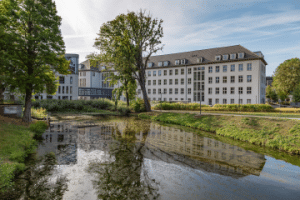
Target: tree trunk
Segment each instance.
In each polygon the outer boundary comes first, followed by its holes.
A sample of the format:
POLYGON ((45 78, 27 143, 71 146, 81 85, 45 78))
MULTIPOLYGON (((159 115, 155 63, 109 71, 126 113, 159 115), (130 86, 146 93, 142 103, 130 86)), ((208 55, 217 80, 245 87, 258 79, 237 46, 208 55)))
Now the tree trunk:
POLYGON ((22 121, 25 122, 31 122, 31 105, 32 91, 30 89, 26 89, 25 102, 25 108, 23 117, 22 121))
POLYGON ((129 99, 128 96, 129 98, 128 92, 126 89, 126 95, 127 107, 129 107, 129 99))
POLYGON ((143 95, 144 102, 145 106, 147 112, 151 111, 151 107, 149 102, 148 99, 145 86, 145 81, 141 81, 140 84, 143 95))

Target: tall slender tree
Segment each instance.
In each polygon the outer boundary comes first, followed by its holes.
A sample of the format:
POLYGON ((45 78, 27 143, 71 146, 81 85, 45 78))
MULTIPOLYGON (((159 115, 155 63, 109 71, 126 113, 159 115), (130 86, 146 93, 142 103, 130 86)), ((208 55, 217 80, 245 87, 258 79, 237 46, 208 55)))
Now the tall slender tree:
POLYGON ((58 83, 55 76, 55 72, 62 74, 69 74, 69 62, 64 58, 65 50, 65 45, 60 31, 61 19, 57 14, 55 3, 51 0, 4 0, 0 2, 0 8, 6 12, 1 12, 0 20, 6 23, 1 24, 0 39, 0 56, 1 60, 0 65, 0 74, 5 72, 5 83, 13 88, 18 88, 21 93, 25 94, 25 108, 23 121, 27 122, 31 121, 31 100, 33 92, 37 93, 46 91, 49 95, 56 92, 58 83))
POLYGON ((162 20, 152 19, 151 15, 144 13, 146 12, 141 10, 138 12, 128 12, 126 15, 122 14, 118 16, 113 20, 106 23, 101 26, 97 37, 94 46, 100 50, 100 54, 91 55, 91 57, 96 58, 100 61, 107 63, 113 63, 114 70, 121 74, 125 72, 124 68, 129 69, 129 75, 137 81, 141 87, 145 104, 146 111, 150 111, 151 107, 149 103, 145 86, 146 78, 145 72, 150 56, 163 48, 160 40, 163 36, 162 20))

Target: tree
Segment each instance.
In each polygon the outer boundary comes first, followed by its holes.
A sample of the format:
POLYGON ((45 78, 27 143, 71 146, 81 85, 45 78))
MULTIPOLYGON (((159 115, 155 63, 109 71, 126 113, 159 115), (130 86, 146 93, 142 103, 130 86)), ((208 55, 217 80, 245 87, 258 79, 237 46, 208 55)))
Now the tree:
POLYGON ((291 93, 294 89, 300 82, 300 59, 298 58, 294 58, 285 61, 279 65, 276 69, 273 79, 273 82, 272 84, 276 89, 278 95, 280 93, 282 97, 287 95, 291 93))
POLYGON ((300 84, 298 84, 294 90, 292 94, 293 96, 293 102, 300 102, 300 84))
POLYGON ((104 24, 100 27, 100 31, 95 41, 94 47, 100 50, 100 54, 91 55, 91 57, 105 63, 113 63, 113 69, 121 75, 125 71, 129 73, 128 75, 134 78, 140 84, 143 95, 146 110, 151 111, 150 103, 149 103, 145 86, 146 78, 145 72, 150 56, 163 48, 163 46, 160 46, 161 42, 160 40, 163 35, 162 20, 154 19, 153 20, 149 13, 147 16, 144 11, 140 10, 138 13, 128 12, 127 15, 123 14, 119 15, 115 19, 104 24))
POLYGON ((21 93, 25 94, 25 108, 23 121, 27 122, 31 121, 31 103, 32 93, 44 92, 45 89, 48 94, 55 94, 58 84, 55 72, 62 74, 69 74, 69 62, 64 58, 65 48, 59 27, 61 23, 61 19, 57 14, 55 3, 51 0, 5 0, 0 2, 0 8, 6 11, 1 13, 0 21, 5 23, 1 24, 0 41, 0 56, 1 60, 0 67, 0 74, 5 74, 5 78, 4 82, 12 88, 17 88, 21 93))
POLYGON ((268 98, 273 101, 277 101, 278 99, 275 89, 269 85, 266 87, 266 98, 268 98))

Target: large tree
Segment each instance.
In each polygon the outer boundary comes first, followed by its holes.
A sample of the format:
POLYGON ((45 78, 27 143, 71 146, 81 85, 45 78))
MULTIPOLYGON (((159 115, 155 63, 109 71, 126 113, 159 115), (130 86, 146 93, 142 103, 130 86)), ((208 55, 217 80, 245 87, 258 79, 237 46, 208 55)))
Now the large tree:
POLYGON ((288 60, 287 60, 282 63, 277 67, 273 78, 273 82, 272 84, 275 88, 278 95, 280 92, 280 96, 286 96, 292 93, 292 92, 295 88, 300 82, 300 59, 298 58, 293 58, 288 60))
POLYGON ((65 50, 65 46, 60 32, 61 18, 57 14, 55 3, 51 0, 4 0, 0 2, 2 10, 6 11, 1 13, 0 21, 5 23, 1 24, 0 39, 0 56, 1 60, 0 65, 0 73, 5 74, 5 78, 4 82, 12 88, 17 88, 21 93, 25 94, 25 108, 23 121, 27 122, 31 121, 31 100, 33 92, 37 93, 46 91, 49 94, 55 94, 58 84, 55 72, 62 74, 69 74, 69 62, 64 58, 65 50))
POLYGON ((113 63, 114 70, 121 75, 126 71, 139 83, 142 91, 146 110, 150 112, 151 108, 150 103, 149 103, 145 86, 146 78, 145 72, 150 56, 163 48, 160 40, 163 36, 162 20, 152 19, 151 15, 144 13, 146 12, 141 10, 138 12, 128 12, 126 15, 122 14, 118 16, 113 20, 103 24, 100 28, 100 31, 94 45, 96 48, 100 50, 100 54, 97 55, 93 54, 94 58, 101 58, 98 60, 107 63, 113 63))

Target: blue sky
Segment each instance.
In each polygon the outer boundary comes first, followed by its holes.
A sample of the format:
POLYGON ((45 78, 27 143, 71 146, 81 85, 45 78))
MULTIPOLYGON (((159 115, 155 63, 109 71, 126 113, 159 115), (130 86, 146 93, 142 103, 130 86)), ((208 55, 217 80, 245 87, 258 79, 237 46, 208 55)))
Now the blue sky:
POLYGON ((269 0, 226 0, 222 1, 218 0, 201 1, 189 0, 122 0, 55 0, 57 7, 58 13, 62 18, 62 24, 61 28, 65 43, 67 53, 78 53, 80 56, 80 62, 84 61, 87 54, 98 51, 93 47, 94 39, 96 38, 102 24, 113 19, 118 15, 130 11, 139 11, 139 9, 145 9, 150 12, 154 18, 163 19, 164 36, 161 41, 165 45, 163 50, 157 54, 167 54, 180 52, 235 45, 239 44, 252 51, 262 51, 268 64, 267 69, 267 75, 272 75, 278 65, 286 60, 291 58, 300 57, 300 0, 279 0, 275 1, 269 0))

